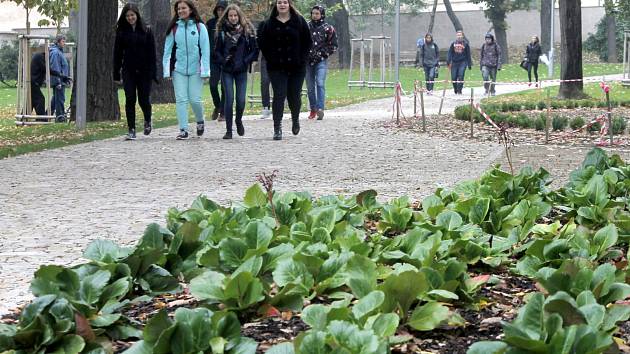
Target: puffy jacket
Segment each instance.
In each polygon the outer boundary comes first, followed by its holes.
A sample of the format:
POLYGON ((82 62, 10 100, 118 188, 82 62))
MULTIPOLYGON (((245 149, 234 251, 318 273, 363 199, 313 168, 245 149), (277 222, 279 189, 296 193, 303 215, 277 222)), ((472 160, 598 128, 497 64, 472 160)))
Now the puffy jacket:
POLYGON ((533 44, 533 46, 530 42, 527 47, 526 52, 526 58, 529 63, 537 63, 539 59, 539 58, 542 54, 541 46, 537 43, 533 44))
POLYGON ((172 29, 166 37, 163 58, 163 77, 171 77, 171 66, 170 64, 172 51, 174 46, 176 47, 175 54, 175 62, 174 71, 186 75, 200 74, 203 77, 209 77, 210 73, 210 47, 208 33, 205 25, 201 22, 197 23, 191 19, 184 21, 180 19, 176 23, 177 27, 172 29))
POLYGON ((259 51, 257 46, 255 34, 243 33, 239 38, 235 46, 226 39, 226 35, 224 31, 219 31, 215 42, 216 44, 214 55, 216 60, 215 65, 221 65, 221 70, 230 73, 238 73, 246 71, 251 63, 257 60, 259 51), (226 59, 231 55, 230 61, 226 59))
POLYGON ((312 47, 310 48, 308 61, 310 65, 315 65, 326 59, 336 51, 338 47, 337 39, 337 35, 334 27, 323 20, 313 21, 308 23, 312 41, 312 47))
POLYGON ((49 50, 49 58, 51 77, 51 86, 56 86, 65 83, 69 75, 69 65, 63 53, 63 49, 58 47, 57 45, 52 45, 49 50))
POLYGON ((149 27, 145 30, 137 28, 134 30, 121 30, 117 32, 114 47, 114 69, 113 76, 115 81, 119 81, 121 77, 121 69, 126 72, 134 72, 142 74, 145 79, 152 79, 156 78, 156 52, 154 36, 149 27))

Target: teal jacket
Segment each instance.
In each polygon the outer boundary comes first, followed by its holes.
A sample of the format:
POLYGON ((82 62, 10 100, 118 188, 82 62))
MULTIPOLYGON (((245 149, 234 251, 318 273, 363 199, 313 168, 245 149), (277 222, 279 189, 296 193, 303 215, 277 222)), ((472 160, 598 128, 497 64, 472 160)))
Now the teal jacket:
POLYGON ((190 75, 199 74, 203 77, 209 77, 210 73, 210 52, 208 32, 204 22, 199 22, 198 25, 191 19, 185 21, 180 19, 176 23, 176 30, 175 26, 166 37, 163 58, 163 77, 171 77, 171 57, 174 45, 175 47, 175 60, 174 71, 186 75, 190 75))

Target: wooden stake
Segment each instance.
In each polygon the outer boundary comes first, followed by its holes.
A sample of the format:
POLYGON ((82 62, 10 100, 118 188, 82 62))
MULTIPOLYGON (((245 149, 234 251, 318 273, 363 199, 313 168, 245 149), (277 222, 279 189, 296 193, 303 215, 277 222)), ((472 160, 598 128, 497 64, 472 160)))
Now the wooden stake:
POLYGON ((426 120, 424 104, 424 99, 423 90, 420 90, 420 101, 421 105, 422 123, 422 131, 425 132, 426 132, 426 120))
POLYGON ((607 90, 606 94, 607 108, 607 114, 609 126, 610 145, 612 148, 613 144, 613 127, 612 122, 613 124, 612 115, 612 109, 611 105, 609 92, 607 90))
POLYGON ((470 137, 472 138, 474 134, 474 90, 475 89, 471 88, 470 108, 470 137))
POLYGON ((551 115, 550 98, 550 92, 548 87, 546 90, 546 95, 547 93, 546 99, 547 113, 545 123, 545 143, 548 144, 549 142, 549 131, 551 122, 551 118, 550 113, 551 115))

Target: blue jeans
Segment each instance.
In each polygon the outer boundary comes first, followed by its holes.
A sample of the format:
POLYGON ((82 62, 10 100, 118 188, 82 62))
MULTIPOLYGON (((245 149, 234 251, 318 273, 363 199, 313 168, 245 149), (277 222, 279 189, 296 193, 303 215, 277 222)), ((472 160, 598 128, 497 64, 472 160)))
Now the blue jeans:
POLYGON ((188 130, 188 104, 190 104, 195 115, 197 123, 204 123, 203 112, 203 108, 201 99, 203 84, 202 78, 199 74, 185 75, 175 71, 173 74, 173 82, 175 94, 177 116, 180 130, 188 130))
POLYGON ((226 132, 232 132, 233 116, 233 106, 234 98, 236 98, 236 118, 237 126, 241 124, 246 102, 247 76, 247 70, 239 73, 232 73, 222 72, 222 85, 224 92, 224 104, 223 111, 226 123, 226 132), (235 94, 235 86, 236 88, 236 97, 235 94))
POLYGON ((497 67, 484 66, 483 65, 481 69, 483 80, 486 81, 484 84, 485 92, 488 93, 495 93, 495 85, 497 73, 497 67), (487 82, 488 81, 492 81, 492 83, 487 82))
POLYGON ((451 68, 451 81, 463 81, 458 83, 453 82, 453 86, 455 93, 462 93, 463 88, 464 84, 463 82, 464 80, 467 63, 463 62, 457 63, 453 62, 451 68))
POLYGON ((429 66, 423 65, 424 69, 426 84, 426 88, 428 91, 432 91, 434 86, 434 83, 428 81, 434 81, 435 79, 436 67, 434 66, 429 66))
POLYGON ((308 97, 311 111, 318 110, 324 110, 325 104, 325 83, 327 71, 327 60, 324 60, 314 65, 307 65, 306 78, 308 97))
POLYGON ((60 119, 65 118, 65 107, 64 109, 65 101, 65 87, 62 83, 53 87, 53 96, 51 102, 51 111, 54 112, 55 117, 59 120, 60 119))

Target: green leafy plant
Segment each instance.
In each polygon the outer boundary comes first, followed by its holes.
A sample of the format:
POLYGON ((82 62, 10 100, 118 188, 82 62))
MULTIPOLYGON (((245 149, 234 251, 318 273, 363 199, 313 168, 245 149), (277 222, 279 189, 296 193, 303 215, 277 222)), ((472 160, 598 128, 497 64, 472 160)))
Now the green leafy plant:
POLYGON ((571 119, 569 124, 571 129, 574 130, 576 130, 583 127, 585 124, 585 122, 583 118, 579 116, 577 116, 571 119))
POLYGON ((552 119, 552 129, 555 131, 563 131, 568 125, 568 118, 565 116, 554 115, 552 119))

